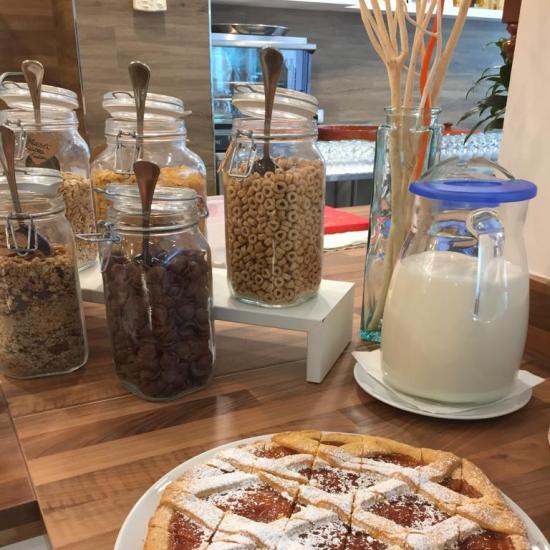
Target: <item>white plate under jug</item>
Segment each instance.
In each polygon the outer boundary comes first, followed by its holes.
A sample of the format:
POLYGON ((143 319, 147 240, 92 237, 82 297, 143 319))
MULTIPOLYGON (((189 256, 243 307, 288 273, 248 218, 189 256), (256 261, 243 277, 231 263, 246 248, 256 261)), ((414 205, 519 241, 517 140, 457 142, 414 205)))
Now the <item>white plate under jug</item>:
POLYGON ((398 390, 416 396, 443 402, 468 403, 482 403, 500 399, 509 392, 517 374, 524 350, 528 321, 529 277, 522 231, 529 199, 535 197, 537 190, 534 184, 524 180, 484 178, 482 173, 473 178, 438 179, 442 172, 435 170, 428 179, 410 184, 410 192, 416 195, 412 226, 393 275, 385 307, 382 332, 382 361, 385 381, 398 390))

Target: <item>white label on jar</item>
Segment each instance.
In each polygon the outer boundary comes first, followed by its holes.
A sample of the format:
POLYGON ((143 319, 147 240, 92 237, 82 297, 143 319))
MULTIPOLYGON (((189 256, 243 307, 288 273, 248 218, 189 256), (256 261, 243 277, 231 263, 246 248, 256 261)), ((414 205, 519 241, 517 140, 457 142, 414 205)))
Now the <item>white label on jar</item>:
MULTIPOLYGON (((59 149, 59 142, 58 138, 54 133, 48 132, 31 132, 27 137, 26 148, 28 156, 26 165, 31 165, 40 166, 47 162, 55 156, 59 149), (30 158, 31 163, 28 162, 30 158)), ((58 168, 60 164, 57 162, 58 168)))

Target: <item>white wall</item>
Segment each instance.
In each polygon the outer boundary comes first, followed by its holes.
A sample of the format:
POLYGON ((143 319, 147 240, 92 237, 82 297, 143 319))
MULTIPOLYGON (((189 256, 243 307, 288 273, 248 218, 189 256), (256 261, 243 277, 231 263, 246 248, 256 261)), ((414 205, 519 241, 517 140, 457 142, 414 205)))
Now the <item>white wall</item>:
POLYGON ((500 162, 517 177, 531 180, 538 185, 538 197, 531 202, 525 232, 528 253, 530 272, 535 275, 550 278, 550 59, 548 42, 550 35, 550 0, 523 0, 522 5, 506 116, 500 162))

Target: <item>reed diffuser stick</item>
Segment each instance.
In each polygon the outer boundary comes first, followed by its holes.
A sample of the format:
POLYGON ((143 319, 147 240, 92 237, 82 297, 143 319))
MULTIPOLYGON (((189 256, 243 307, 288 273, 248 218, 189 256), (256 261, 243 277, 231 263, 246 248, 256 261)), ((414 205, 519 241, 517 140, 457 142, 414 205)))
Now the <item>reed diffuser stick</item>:
POLYGON ((436 105, 450 61, 466 20, 470 0, 460 0, 459 12, 448 40, 444 46, 442 30, 443 0, 417 0, 414 20, 408 15, 406 0, 397 0, 393 11, 389 0, 371 0, 371 10, 365 0, 359 0, 360 13, 368 37, 375 51, 385 65, 390 89, 390 103, 394 119, 398 120, 396 127, 389 130, 389 164, 391 184, 392 215, 388 240, 385 252, 381 295, 378 299, 367 328, 374 331, 379 326, 392 273, 410 224, 410 213, 412 201, 408 188, 411 179, 422 170, 427 154, 429 136, 418 137, 413 126, 414 117, 410 115, 417 97, 420 126, 429 126, 431 119, 431 107, 436 105), (415 30, 410 47, 408 24, 415 30), (433 31, 428 30, 433 20, 433 31), (426 37, 430 40, 426 47, 426 37))

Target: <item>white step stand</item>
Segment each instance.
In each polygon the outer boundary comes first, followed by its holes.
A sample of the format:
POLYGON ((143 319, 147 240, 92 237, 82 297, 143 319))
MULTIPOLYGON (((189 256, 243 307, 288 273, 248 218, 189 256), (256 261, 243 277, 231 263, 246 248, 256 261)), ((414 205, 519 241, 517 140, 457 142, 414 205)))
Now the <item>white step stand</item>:
MULTIPOLYGON (((213 268, 214 317, 218 320, 283 329, 294 331, 307 332, 307 366, 306 379, 310 382, 321 383, 352 337, 354 283, 326 280, 322 280, 318 296, 298 306, 286 308, 265 308, 244 304, 231 298, 227 282, 225 269, 213 268)), ((102 279, 98 266, 80 273, 80 278, 83 300, 98 303, 104 303, 102 279)))

